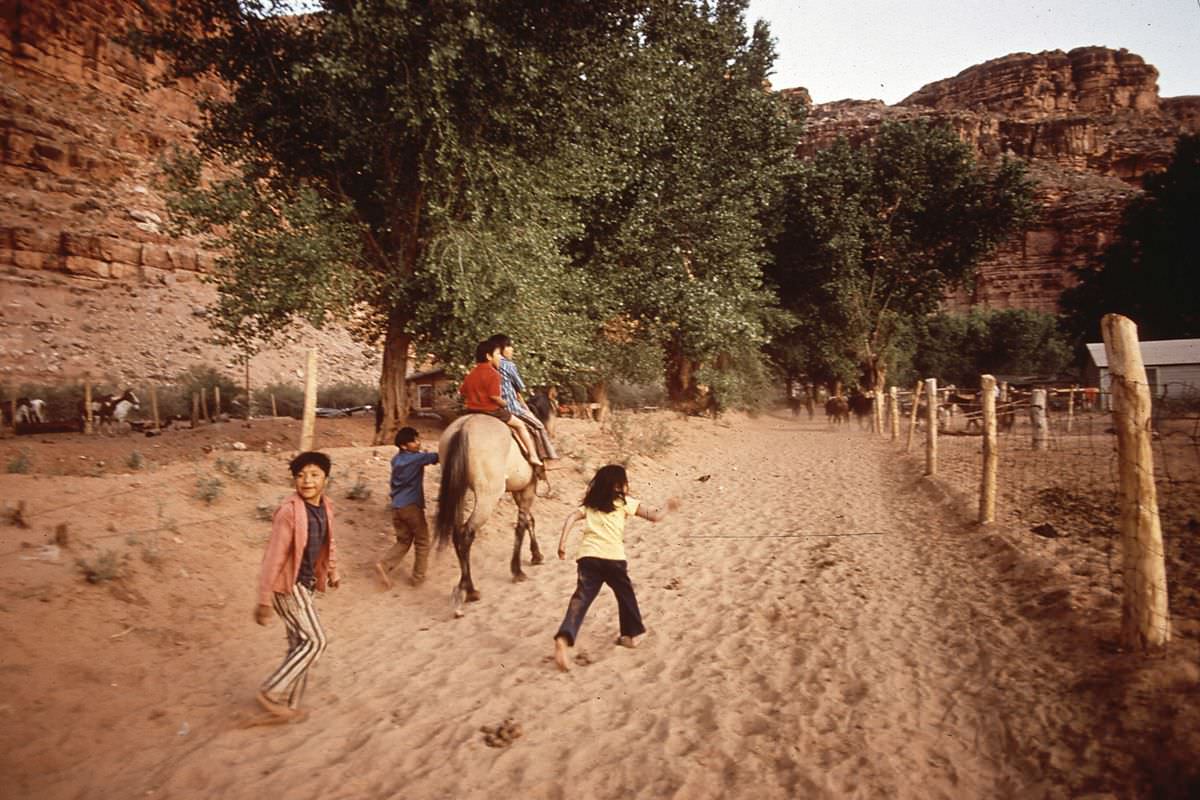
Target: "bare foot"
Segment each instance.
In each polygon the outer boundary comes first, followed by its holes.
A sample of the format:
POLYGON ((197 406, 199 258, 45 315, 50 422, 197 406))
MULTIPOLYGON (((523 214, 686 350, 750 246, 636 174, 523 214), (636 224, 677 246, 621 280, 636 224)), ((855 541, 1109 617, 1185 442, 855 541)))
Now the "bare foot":
POLYGON ((627 636, 621 635, 616 641, 616 645, 631 648, 636 648, 637 644, 635 638, 632 636, 627 636))
POLYGON ((554 660, 559 670, 565 672, 569 671, 570 667, 568 655, 568 645, 566 639, 560 636, 555 638, 555 647, 554 660))
POLYGON ((284 704, 279 703, 271 699, 265 692, 260 690, 256 695, 256 699, 259 705, 265 710, 271 714, 284 720, 290 720, 301 715, 306 716, 306 712, 302 712, 297 709, 293 709, 284 704))
POLYGON ((388 575, 387 572, 382 563, 376 563, 375 569, 382 582, 385 589, 391 589, 393 584, 388 575))

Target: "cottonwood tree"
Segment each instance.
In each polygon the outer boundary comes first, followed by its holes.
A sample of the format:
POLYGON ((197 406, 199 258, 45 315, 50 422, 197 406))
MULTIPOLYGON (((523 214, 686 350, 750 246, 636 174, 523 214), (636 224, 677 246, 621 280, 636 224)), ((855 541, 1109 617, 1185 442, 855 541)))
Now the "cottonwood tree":
POLYGON ((614 339, 603 332, 618 330, 660 349, 670 400, 681 405, 696 401, 697 368, 704 363, 710 384, 729 373, 753 375, 774 297, 763 287, 762 266, 767 257, 764 221, 781 187, 780 176, 788 166, 798 117, 781 96, 767 91, 766 80, 775 59, 768 27, 761 22, 746 30, 746 0, 721 0, 713 3, 654 3, 640 21, 637 51, 630 54, 624 73, 610 73, 610 121, 592 150, 607 155, 605 177, 580 199, 582 229, 569 245, 574 265, 588 274, 600 347, 612 346, 614 339))
POLYGON ((1105 249, 1097 263, 1085 265, 1075 272, 1080 283, 1062 294, 1061 305, 1068 318, 1068 326, 1079 341, 1098 341, 1101 317, 1112 312, 1134 319, 1143 340, 1200 337, 1200 309, 1195 298, 1200 295, 1200 164, 1200 136, 1184 136, 1177 143, 1172 162, 1165 171, 1145 176, 1145 194, 1133 201, 1125 211, 1114 242, 1105 249))
POLYGON ((784 306, 804 322, 797 332, 815 355, 824 352, 825 372, 842 374, 847 357, 854 360, 868 389, 883 389, 893 346, 906 321, 934 311, 949 289, 969 280, 978 261, 1029 217, 1031 193, 1021 164, 1007 159, 994 166, 977 164, 970 149, 950 129, 925 121, 883 124, 872 139, 856 146, 843 139, 804 162, 789 181, 779 212, 782 220, 773 247, 774 260, 769 272, 784 306))
POLYGON ((205 117, 191 164, 184 157, 172 174, 184 222, 226 248, 219 273, 220 311, 228 330, 271 335, 300 315, 318 325, 336 318, 351 320, 366 338, 383 342, 381 397, 385 423, 377 438, 385 442, 403 421, 408 407, 404 377, 413 341, 463 360, 488 321, 504 322, 495 309, 519 309, 520 319, 540 319, 519 333, 540 338, 575 329, 572 307, 558 298, 583 292, 563 265, 563 239, 574 224, 559 192, 564 149, 581 128, 600 123, 605 108, 592 105, 587 71, 630 44, 644 4, 614 0, 564 0, 551 4, 529 0, 456 0, 430 5, 387 0, 323 1, 318 12, 289 17, 290 3, 255 0, 195 0, 158 11, 158 4, 145 4, 146 26, 130 36, 138 46, 168 55, 174 77, 214 78, 222 88, 201 102, 205 117))

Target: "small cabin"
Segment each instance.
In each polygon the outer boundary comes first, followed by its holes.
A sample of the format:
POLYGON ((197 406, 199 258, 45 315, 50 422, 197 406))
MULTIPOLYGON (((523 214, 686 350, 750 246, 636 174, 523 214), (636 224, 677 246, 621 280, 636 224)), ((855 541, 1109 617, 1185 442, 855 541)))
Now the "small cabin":
MULTIPOLYGON (((1140 341, 1140 350, 1152 396, 1156 399, 1173 398, 1196 393, 1200 388, 1200 339, 1140 341)), ((1090 358, 1085 370, 1085 382, 1090 386, 1098 386, 1105 397, 1110 393, 1111 380, 1109 373, 1107 356, 1103 343, 1087 343, 1087 348, 1090 358)))
POLYGON ((410 373, 405 379, 408 386, 409 406, 409 414, 419 416, 435 416, 449 418, 457 414, 460 406, 457 382, 450 379, 445 369, 436 368, 410 373))

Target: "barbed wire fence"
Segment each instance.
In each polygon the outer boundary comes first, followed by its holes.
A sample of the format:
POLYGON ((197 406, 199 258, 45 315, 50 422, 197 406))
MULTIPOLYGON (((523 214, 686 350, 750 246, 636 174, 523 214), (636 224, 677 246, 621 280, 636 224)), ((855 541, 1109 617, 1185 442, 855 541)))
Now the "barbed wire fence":
MULTIPOLYGON (((937 391, 934 414, 929 414, 924 392, 898 391, 894 415, 884 421, 880 432, 903 447, 911 419, 917 420, 912 455, 925 446, 927 475, 931 459, 927 443, 929 419, 935 428, 932 474, 961 497, 978 498, 980 523, 994 522, 1024 532, 1073 574, 1106 586, 1121 603, 1125 645, 1153 651, 1170 639, 1172 617, 1200 624, 1200 386, 1177 380, 1154 385, 1113 373, 1111 391, 1071 386, 1047 386, 1038 391, 1003 388, 995 400, 995 439, 987 436, 983 392, 937 391), (989 441, 994 457, 992 498, 987 496, 989 441), (892 436, 892 418, 900 428, 900 436, 892 436), (915 396, 919 413, 911 414, 915 396)), ((981 383, 990 390, 986 375, 981 383)))

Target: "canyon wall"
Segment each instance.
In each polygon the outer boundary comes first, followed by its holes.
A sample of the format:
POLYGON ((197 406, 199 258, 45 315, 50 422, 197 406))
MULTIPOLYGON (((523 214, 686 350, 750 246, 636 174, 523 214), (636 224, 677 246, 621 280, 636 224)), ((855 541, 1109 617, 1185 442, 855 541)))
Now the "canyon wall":
MULTIPOLYGON (((85 375, 112 385, 146 379, 165 380, 186 367, 201 364, 232 371, 238 356, 215 345, 203 313, 215 290, 201 279, 211 271, 215 257, 192 241, 166 234, 164 201, 155 184, 161 163, 174 147, 190 142, 201 118, 196 99, 221 87, 187 80, 169 88, 160 85, 163 63, 141 59, 117 40, 138 18, 137 3, 102 0, 4 0, 0 17, 0 266, 0 383, 77 380, 85 375)), ((338 331, 316 334, 328 380, 377 381, 379 358, 338 331)), ((251 362, 256 381, 295 380, 295 367, 304 363, 300 340, 315 334, 299 329, 279 346, 265 351, 251 362)))
POLYGON ((892 107, 877 101, 849 100, 811 106, 806 132, 798 147, 801 155, 816 151, 840 137, 860 142, 884 121, 930 118, 950 126, 983 160, 992 161, 1007 156, 1025 159, 1034 180, 1039 211, 1032 227, 1009 241, 981 265, 974 285, 948 299, 948 306, 958 309, 978 305, 1056 310, 1059 293, 1073 282, 1069 268, 1089 262, 1111 240, 1127 202, 1139 192, 1143 175, 1166 168, 1179 135, 1200 132, 1200 97, 1159 98, 1157 86, 1158 71, 1139 56, 1123 50, 1089 47, 1072 50, 1015 54, 974 66, 953 77, 927 85, 892 107))

